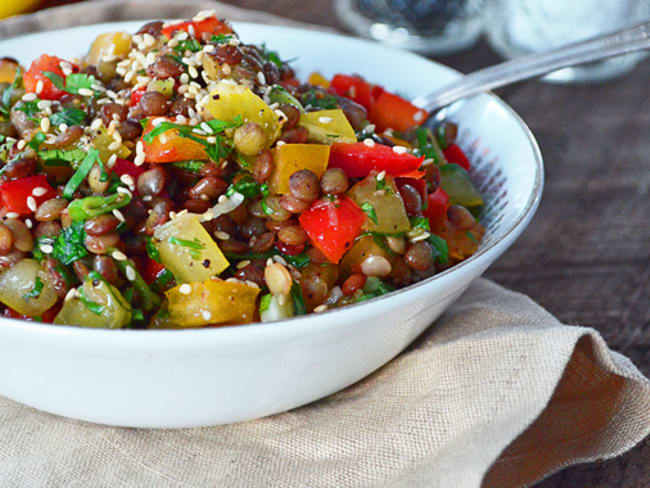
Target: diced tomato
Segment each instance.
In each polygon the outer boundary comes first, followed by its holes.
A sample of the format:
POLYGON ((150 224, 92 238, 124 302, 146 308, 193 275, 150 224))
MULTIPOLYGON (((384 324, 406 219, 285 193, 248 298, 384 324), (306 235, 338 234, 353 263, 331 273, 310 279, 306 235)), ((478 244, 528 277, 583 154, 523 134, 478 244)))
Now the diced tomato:
POLYGON ((453 163, 458 165, 462 167, 463 169, 468 170, 470 169, 470 161, 460 147, 456 144, 451 143, 446 149, 443 149, 443 153, 448 163, 453 163))
POLYGON ((395 180, 397 186, 400 191, 404 185, 409 185, 413 187, 417 190, 421 197, 423 202, 425 202, 427 198, 427 188, 426 181, 421 178, 418 179, 410 177, 397 177, 395 180))
POLYGON ((147 89, 146 85, 139 87, 131 92, 130 102, 130 106, 134 106, 138 104, 143 96, 147 89))
POLYGON ((293 245, 285 243, 279 240, 276 240, 274 246, 280 253, 290 256, 293 256, 301 253, 304 249, 304 244, 300 246, 293 245))
POLYGON ((146 283, 150 285, 164 272, 166 268, 160 263, 152 259, 147 256, 147 257, 143 259, 144 263, 141 269, 142 276, 146 283))
POLYGON ((418 157, 406 152, 397 152, 391 147, 380 144, 369 146, 362 142, 356 143, 334 143, 331 147, 328 166, 343 169, 348 177, 366 177, 373 170, 380 171, 384 170, 389 174, 395 176, 405 175, 418 169, 424 160, 424 156, 418 157))
POLYGON ((337 94, 351 99, 368 110, 373 106, 375 93, 380 93, 384 89, 372 85, 359 76, 339 74, 336 74, 332 79, 329 88, 337 94))
POLYGON ((449 196, 440 186, 436 191, 428 195, 427 202, 427 208, 423 210, 423 215, 429 218, 431 230, 438 229, 445 219, 449 205, 449 196))
MULTIPOLYGON (((207 160, 208 156, 203 145, 197 142, 179 135, 177 130, 170 130, 163 133, 165 142, 161 142, 161 136, 156 137, 149 145, 144 140, 144 135, 153 130, 154 126, 150 118, 147 126, 143 132, 143 136, 142 140, 143 144, 146 162, 157 163, 165 163, 192 160, 207 160)), ((173 122, 173 119, 167 118, 168 121, 173 122)), ((154 119, 159 119, 162 117, 154 117, 154 119)))
POLYGON ((22 216, 31 214, 33 211, 28 204, 28 199, 32 197, 36 206, 56 196, 56 192, 50 185, 44 175, 36 175, 6 182, 0 185, 0 199, 4 208, 9 212, 13 212, 22 216))
POLYGON ((231 28, 223 21, 214 17, 210 17, 200 21, 188 21, 182 22, 168 26, 162 29, 162 34, 171 39, 173 33, 180 30, 187 32, 194 37, 202 41, 204 34, 212 35, 225 34, 229 34, 233 32, 231 28), (191 32, 190 26, 193 26, 193 33, 191 32))
POLYGON ((366 215, 353 200, 345 195, 338 197, 333 201, 326 198, 317 200, 305 211, 299 217, 300 224, 307 234, 313 246, 317 248, 330 262, 337 263, 351 246, 354 240, 361 232, 362 226, 366 220, 366 215))
POLYGON ((420 125, 428 116, 428 112, 417 107, 404 98, 384 90, 377 98, 369 111, 368 116, 369 121, 375 124, 377 132, 382 132, 388 128, 398 131, 404 131, 412 127, 420 125))
MULTIPOLYGON (((51 72, 65 79, 66 77, 61 68, 60 63, 65 60, 56 56, 52 56, 44 54, 33 61, 28 71, 25 72, 23 78, 25 88, 27 92, 36 92, 39 80, 42 84, 42 89, 38 95, 40 99, 53 100, 61 98, 66 92, 56 87, 50 79, 42 73, 47 72, 51 72)), ((72 67, 72 72, 78 72, 80 68, 70 63, 72 67)))

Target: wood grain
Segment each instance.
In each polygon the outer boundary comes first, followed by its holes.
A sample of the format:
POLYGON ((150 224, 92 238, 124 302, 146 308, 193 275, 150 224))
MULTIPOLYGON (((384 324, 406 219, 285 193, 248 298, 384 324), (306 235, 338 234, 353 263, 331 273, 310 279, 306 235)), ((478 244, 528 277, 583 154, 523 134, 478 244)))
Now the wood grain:
MULTIPOLYGON (((597 329, 612 348, 630 357, 645 375, 650 375, 650 194, 650 94, 648 90, 650 62, 644 61, 628 76, 604 84, 585 86, 560 86, 531 81, 503 89, 499 92, 526 121, 539 141, 546 165, 546 185, 541 205, 534 220, 520 238, 485 275, 507 287, 527 294, 564 322, 591 326, 597 329)), ((567 468, 538 484, 539 488, 600 487, 646 488, 650 479, 650 439, 646 440, 633 450, 612 460, 567 468)), ((226 0, 236 6, 262 10, 302 21, 342 28, 334 15, 331 2, 310 2, 302 0, 226 0)), ((498 57, 482 42, 470 51, 434 59, 466 72, 498 62, 498 57)), ((63 0, 47 0, 46 6, 71 2, 63 0)))

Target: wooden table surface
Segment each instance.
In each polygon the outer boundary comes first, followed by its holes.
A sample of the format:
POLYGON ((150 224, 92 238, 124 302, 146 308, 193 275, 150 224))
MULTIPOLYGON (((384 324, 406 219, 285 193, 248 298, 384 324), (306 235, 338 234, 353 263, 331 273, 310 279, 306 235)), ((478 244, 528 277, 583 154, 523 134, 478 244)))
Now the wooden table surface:
MULTIPOLYGON (((546 184, 540 209, 526 231, 485 275, 506 287, 527 294, 565 323, 592 326, 600 332, 611 348, 628 356, 646 376, 650 375, 650 158, 650 61, 644 61, 628 76, 607 83, 588 86, 557 86, 534 81, 525 82, 498 92, 526 121, 538 140, 545 160, 546 184)), ((567 468, 539 484, 538 488, 610 487, 645 488, 650 484, 650 441, 649 437, 633 450, 612 460, 567 468)), ((332 2, 296 0, 225 0, 230 4, 266 11, 295 19, 344 29, 333 13, 332 2)), ((500 61, 484 42, 471 50, 435 59, 465 73, 500 61)), ((47 0, 46 6, 64 4, 70 0, 47 0)))

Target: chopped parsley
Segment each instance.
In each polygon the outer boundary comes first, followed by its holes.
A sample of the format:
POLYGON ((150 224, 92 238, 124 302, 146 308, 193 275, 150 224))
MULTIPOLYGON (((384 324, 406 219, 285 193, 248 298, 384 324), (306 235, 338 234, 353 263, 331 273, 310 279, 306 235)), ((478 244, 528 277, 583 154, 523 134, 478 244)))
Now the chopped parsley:
POLYGON ((284 64, 276 51, 270 50, 267 48, 265 43, 263 43, 260 48, 260 51, 262 55, 266 60, 275 64, 278 68, 282 68, 284 64))
POLYGON ((378 221, 375 209, 374 208, 369 202, 363 202, 360 206, 361 210, 376 224, 378 224, 378 221))
POLYGON ((305 267, 310 264, 310 260, 309 256, 305 253, 301 253, 296 255, 283 255, 284 259, 290 264, 296 268, 301 269, 305 267))
POLYGON ((252 198, 259 195, 266 197, 269 193, 267 184, 258 184, 251 175, 244 175, 243 177, 239 178, 237 182, 230 184, 226 191, 226 196, 229 197, 238 192, 247 198, 252 198))
POLYGON ((428 218, 424 217, 412 217, 410 220, 412 229, 413 228, 420 228, 426 230, 426 231, 430 231, 430 224, 428 218))
POLYGON ((24 112, 28 117, 34 121, 34 116, 41 111, 38 106, 39 99, 34 100, 26 102, 27 101, 19 101, 13 109, 24 112))
POLYGON ((446 264, 449 260, 448 247, 447 241, 445 239, 434 234, 432 234, 425 240, 430 244, 432 248, 432 255, 435 261, 442 264, 446 264))
POLYGON ((381 296, 395 290, 393 286, 389 284, 384 282, 378 278, 373 276, 369 276, 363 288, 363 294, 358 297, 357 301, 359 302, 371 299, 377 297, 381 296))
POLYGON ((21 83, 22 79, 20 68, 18 67, 15 74, 14 79, 9 87, 5 89, 0 100, 0 111, 3 115, 8 116, 11 108, 11 103, 13 95, 17 86, 21 83))
POLYGON ((46 137, 43 133, 39 131, 32 138, 29 142, 28 145, 30 147, 35 151, 39 151, 38 150, 41 144, 45 141, 46 137))
POLYGON ((380 180, 376 178, 375 177, 376 183, 376 190, 383 190, 390 191, 391 189, 387 184, 386 179, 385 177, 380 180))
POLYGON ((36 275, 34 286, 29 292, 23 295, 23 299, 27 300, 31 298, 38 298, 40 295, 44 287, 44 283, 43 282, 38 275, 37 277, 36 275))
POLYGON ((304 301, 302 290, 300 285, 294 281, 291 288, 290 293, 293 300, 294 305, 295 315, 303 315, 307 313, 306 307, 304 301))
POLYGON ((64 265, 68 265, 86 256, 88 252, 85 246, 85 239, 86 235, 83 221, 73 221, 69 227, 63 229, 61 233, 54 239, 49 238, 50 242, 43 241, 43 243, 51 244, 53 248, 52 257, 58 260, 64 265))
POLYGON ((212 43, 220 44, 227 43, 233 38, 233 35, 219 34, 217 35, 213 35, 210 41, 212 43))
POLYGON ((85 121, 86 113, 82 110, 78 108, 74 107, 68 107, 70 108, 65 108, 55 113, 50 116, 50 120, 53 125, 58 126, 62 124, 65 124, 69 126, 81 125, 85 121))
POLYGON ((189 38, 189 39, 179 42, 177 46, 173 47, 175 51, 182 55, 186 51, 197 52, 202 50, 202 46, 197 40, 193 38, 189 38))
POLYGON ((440 148, 437 143, 435 138, 432 136, 431 131, 423 127, 418 127, 416 130, 416 136, 417 146, 416 155, 420 155, 425 156, 426 159, 433 159, 435 164, 440 165, 444 163, 444 157, 440 148))
POLYGON ((72 73, 64 78, 56 73, 48 71, 42 71, 43 75, 50 79, 57 89, 73 94, 79 94, 79 90, 84 89, 88 89, 92 90, 93 85, 97 82, 94 76, 82 73, 72 73))
POLYGON ((313 89, 311 89, 302 96, 302 101, 303 106, 310 106, 315 108, 328 109, 335 109, 339 107, 338 100, 334 95, 313 89))

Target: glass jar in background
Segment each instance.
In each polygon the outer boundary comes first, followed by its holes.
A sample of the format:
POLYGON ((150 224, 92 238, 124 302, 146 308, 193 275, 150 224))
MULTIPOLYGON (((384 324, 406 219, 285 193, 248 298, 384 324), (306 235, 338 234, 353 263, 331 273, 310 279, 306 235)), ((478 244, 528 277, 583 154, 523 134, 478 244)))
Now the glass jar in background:
MULTIPOLYGON (((489 43, 501 55, 506 58, 512 58, 601 34, 633 23, 642 21, 650 17, 650 0, 488 0, 485 6, 484 27, 489 43)), ((580 83, 604 81, 629 72, 647 54, 640 52, 625 55, 603 61, 562 69, 545 76, 543 80, 556 83, 580 83)))
POLYGON ((336 0, 335 8, 338 16, 347 27, 359 35, 377 40, 391 46, 408 49, 423 53, 447 53, 469 48, 477 41, 482 29, 482 10, 483 0, 336 0))

